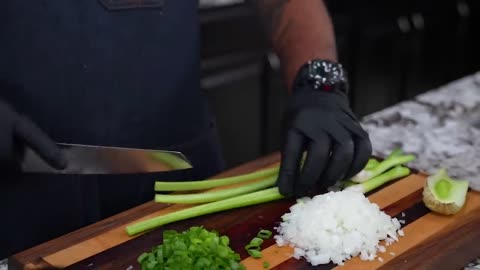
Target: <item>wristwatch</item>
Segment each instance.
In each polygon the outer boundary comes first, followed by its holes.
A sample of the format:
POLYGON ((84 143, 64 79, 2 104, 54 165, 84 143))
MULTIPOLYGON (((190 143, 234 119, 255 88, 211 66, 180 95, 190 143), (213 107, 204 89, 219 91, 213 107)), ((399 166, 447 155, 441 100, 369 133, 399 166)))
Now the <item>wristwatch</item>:
POLYGON ((309 61, 301 67, 298 73, 293 86, 294 91, 298 89, 304 89, 307 85, 317 91, 328 92, 338 91, 348 95, 348 83, 343 66, 339 63, 327 60, 319 59, 315 59, 310 61, 309 61))

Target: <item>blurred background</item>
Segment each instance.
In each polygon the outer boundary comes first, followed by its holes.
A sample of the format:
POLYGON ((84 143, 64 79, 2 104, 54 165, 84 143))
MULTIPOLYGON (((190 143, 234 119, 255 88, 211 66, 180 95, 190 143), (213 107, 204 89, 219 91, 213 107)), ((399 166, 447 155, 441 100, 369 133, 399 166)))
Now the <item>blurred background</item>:
MULTIPOLYGON (((351 85, 350 99, 353 109, 358 116, 366 115, 480 70, 480 45, 477 37, 480 27, 480 0, 444 0, 362 1, 331 0, 325 1, 331 14, 336 34, 339 59, 347 69, 351 85)), ((202 52, 202 88, 208 96, 217 119, 224 152, 228 167, 251 160, 279 149, 281 115, 286 102, 286 90, 281 79, 278 60, 269 47, 253 9, 242 0, 200 0, 201 25, 203 37, 202 52)))

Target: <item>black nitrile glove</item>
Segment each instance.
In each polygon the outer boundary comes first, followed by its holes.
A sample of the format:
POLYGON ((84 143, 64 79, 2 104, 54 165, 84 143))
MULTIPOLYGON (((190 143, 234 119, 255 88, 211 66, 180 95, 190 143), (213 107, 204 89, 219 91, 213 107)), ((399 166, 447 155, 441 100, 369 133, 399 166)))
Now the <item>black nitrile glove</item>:
POLYGON ((64 169, 66 166, 66 160, 63 156, 58 146, 42 131, 28 119, 15 111, 11 106, 0 100, 0 169, 5 170, 18 170, 24 149, 24 146, 28 146, 37 153, 48 163, 52 166, 58 169, 64 169))
POLYGON ((363 129, 349 107, 348 99, 345 93, 329 86, 325 92, 307 83, 300 84, 296 83, 284 119, 284 140, 282 148, 282 156, 279 176, 277 184, 282 195, 295 197, 310 196, 323 192, 337 181, 350 178, 363 169, 371 155, 372 149, 368 134, 363 129), (300 172, 300 165, 304 151, 308 154, 300 172))

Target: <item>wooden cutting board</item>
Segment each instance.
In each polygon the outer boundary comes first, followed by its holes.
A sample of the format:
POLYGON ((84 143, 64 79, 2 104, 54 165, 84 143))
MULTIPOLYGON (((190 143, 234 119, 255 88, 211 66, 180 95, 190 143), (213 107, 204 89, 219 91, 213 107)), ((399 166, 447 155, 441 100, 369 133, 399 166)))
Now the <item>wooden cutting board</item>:
MULTIPOLYGON (((263 262, 268 261, 271 269, 333 269, 337 267, 333 264, 314 267, 303 259, 299 260, 292 258, 292 249, 288 247, 277 247, 272 239, 266 241, 263 245, 263 258, 259 259, 249 258, 243 248, 260 229, 273 229, 295 201, 283 200, 265 204, 243 208, 196 218, 171 224, 133 238, 126 235, 125 226, 137 221, 175 211, 190 206, 158 204, 150 202, 115 216, 15 255, 9 258, 9 269, 127 269, 140 269, 136 260, 138 255, 162 243, 162 232, 166 229, 185 230, 192 226, 203 226, 208 229, 214 229, 230 237, 232 248, 241 254, 243 264, 249 269, 263 269, 263 262)), ((421 201, 421 192, 426 179, 426 175, 415 173, 369 194, 370 201, 378 204, 387 214, 405 220, 404 228, 405 236, 398 242, 388 247, 386 252, 379 254, 383 261, 376 260, 366 262, 354 258, 338 269, 459 269, 480 255, 480 193, 470 191, 464 209, 455 216, 446 217, 430 212, 421 201)), ((222 174, 217 177, 241 174, 278 164, 279 155, 275 154, 246 164, 222 174)))

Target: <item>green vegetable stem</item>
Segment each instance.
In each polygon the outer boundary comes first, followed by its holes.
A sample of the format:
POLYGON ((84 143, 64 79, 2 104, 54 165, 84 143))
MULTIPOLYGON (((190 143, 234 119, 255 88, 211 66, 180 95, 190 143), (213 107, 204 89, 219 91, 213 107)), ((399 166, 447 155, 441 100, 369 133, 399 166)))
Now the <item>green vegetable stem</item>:
POLYGON ((369 192, 385 184, 390 181, 406 176, 410 174, 410 169, 402 166, 397 166, 392 169, 386 172, 367 181, 354 185, 347 187, 346 190, 352 190, 359 191, 363 193, 369 192))
POLYGON ((364 169, 365 170, 370 170, 377 166, 379 163, 379 161, 375 159, 369 159, 369 160, 366 165, 364 169))
POLYGON ((230 198, 241 195, 264 189, 272 186, 276 183, 277 175, 271 176, 261 181, 245 185, 239 187, 216 191, 202 193, 192 194, 179 194, 175 195, 171 194, 155 194, 155 202, 162 203, 169 203, 190 204, 203 203, 217 201, 230 198))
POLYGON ((173 182, 168 182, 156 181, 154 187, 155 191, 187 191, 209 189, 222 186, 230 185, 243 182, 274 176, 278 176, 279 167, 265 169, 250 173, 237 176, 216 179, 208 180, 195 181, 173 182))
POLYGON ((204 204, 181 210, 132 224, 126 227, 127 234, 131 236, 174 222, 204 215, 214 213, 231 209, 254 205, 277 200, 284 198, 284 196, 280 194, 277 187, 261 190, 247 194, 238 196, 227 199, 204 204))
POLYGON ((391 153, 387 158, 375 166, 370 165, 370 167, 363 170, 358 174, 350 179, 353 181, 359 183, 365 182, 378 176, 392 168, 398 165, 402 165, 414 160, 416 156, 412 155, 404 155, 398 150, 391 153))

